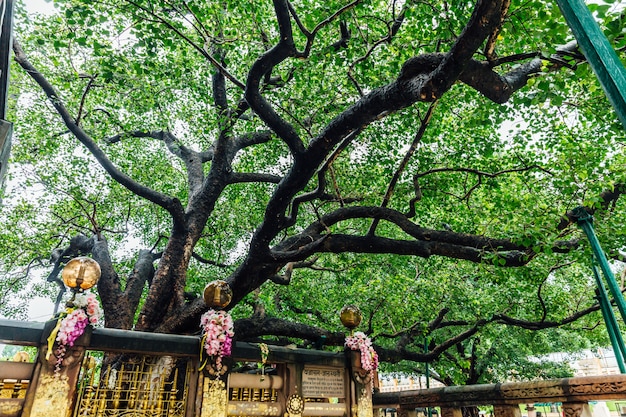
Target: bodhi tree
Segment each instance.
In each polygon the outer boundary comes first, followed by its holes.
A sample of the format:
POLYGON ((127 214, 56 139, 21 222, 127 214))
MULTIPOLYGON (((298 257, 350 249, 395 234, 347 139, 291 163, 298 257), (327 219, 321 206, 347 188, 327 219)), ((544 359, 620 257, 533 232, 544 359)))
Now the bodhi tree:
MULTIPOLYGON (((480 0, 475 3, 448 1, 246 1, 56 0, 51 15, 22 15, 16 26, 13 76, 15 135, 11 169, 3 205, 3 285, 28 285, 21 275, 53 254, 46 275, 52 283, 70 257, 87 253, 100 263, 103 273, 97 287, 108 327, 172 333, 195 333, 206 307, 201 295, 205 283, 220 277, 232 287, 237 340, 273 337, 312 346, 341 346, 344 338, 336 315, 343 303, 355 303, 365 312, 363 330, 372 336, 384 362, 441 360, 442 369, 455 361, 469 371, 472 354, 496 349, 504 325, 526 332, 558 329, 562 347, 579 348, 590 342, 580 332, 601 321, 589 276, 586 246, 570 212, 583 202, 600 220, 597 228, 609 253, 618 261, 623 244, 624 133, 555 4, 545 1, 480 0)), ((594 4, 594 12, 615 48, 624 56, 624 12, 607 4, 594 4)), ((465 381, 487 380, 485 368, 465 381)), ((548 349, 556 346, 535 341, 531 345, 548 349)))

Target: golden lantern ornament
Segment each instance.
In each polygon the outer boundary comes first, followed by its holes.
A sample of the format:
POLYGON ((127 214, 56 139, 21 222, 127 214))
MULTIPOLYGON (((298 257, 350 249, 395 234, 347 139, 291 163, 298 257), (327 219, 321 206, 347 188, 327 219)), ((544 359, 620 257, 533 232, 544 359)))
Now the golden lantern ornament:
POLYGON ((82 256, 73 259, 68 262, 62 271, 62 279, 66 286, 76 292, 80 292, 93 287, 98 281, 101 275, 101 269, 98 263, 94 259, 82 256))
POLYGON ((340 319, 343 325, 351 331, 355 329, 361 323, 362 319, 362 315, 358 307, 351 305, 346 305, 341 309, 340 314, 340 319))
POLYGON ((216 280, 207 284, 204 290, 203 296, 204 296, 205 303, 208 307, 216 309, 222 309, 229 305, 232 299, 233 294, 232 290, 226 281, 220 280, 216 280))

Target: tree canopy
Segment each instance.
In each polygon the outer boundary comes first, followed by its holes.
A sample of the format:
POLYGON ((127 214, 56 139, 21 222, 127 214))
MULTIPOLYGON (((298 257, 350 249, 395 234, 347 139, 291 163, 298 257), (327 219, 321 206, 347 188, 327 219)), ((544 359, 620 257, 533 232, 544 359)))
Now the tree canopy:
MULTIPOLYGON (((199 317, 207 308, 200 294, 206 282, 223 278, 232 287, 236 340, 276 340, 314 346, 342 346, 344 334, 336 314, 345 303, 357 304, 365 314, 361 329, 371 335, 383 361, 414 367, 429 360, 454 383, 500 379, 507 369, 495 369, 488 359, 530 355, 557 348, 574 349, 607 339, 596 329, 601 320, 590 275, 588 247, 570 211, 583 203, 594 216, 604 249, 619 263, 624 242, 624 132, 555 4, 546 0, 412 1, 326 0, 322 1, 54 0, 54 14, 35 15, 19 10, 15 33, 11 111, 15 132, 9 178, 3 198, 0 250, 3 297, 22 296, 34 269, 44 270, 49 282, 57 282, 60 269, 73 256, 87 253, 100 263, 103 272, 98 288, 107 327, 188 334, 199 331, 199 317)), ((589 5, 622 60, 626 46, 625 11, 609 2, 589 5)), ((41 291, 57 292, 51 285, 41 291)))

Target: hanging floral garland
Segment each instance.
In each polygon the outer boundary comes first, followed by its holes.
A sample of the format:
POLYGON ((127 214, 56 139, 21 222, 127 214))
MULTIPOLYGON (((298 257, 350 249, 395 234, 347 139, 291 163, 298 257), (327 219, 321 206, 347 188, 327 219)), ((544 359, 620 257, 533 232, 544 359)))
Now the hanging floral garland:
POLYGON ((95 294, 89 293, 77 293, 68 305, 65 311, 59 314, 59 318, 55 327, 48 338, 48 349, 46 359, 49 359, 53 351, 53 345, 57 341, 57 348, 54 352, 57 359, 55 367, 55 375, 59 375, 62 363, 68 348, 73 347, 77 339, 84 333, 87 326, 97 324, 102 316, 99 304, 95 294))
MULTIPOLYGON (((222 367, 222 361, 223 357, 231 355, 232 345, 232 339, 234 335, 234 328, 232 318, 229 313, 221 310, 215 310, 211 309, 202 315, 201 320, 201 325, 203 333, 202 341, 202 345, 208 356, 213 358, 217 370, 220 371, 222 367)), ((201 368, 202 369, 206 364, 206 359, 201 368)))
POLYGON ((346 337, 345 346, 352 350, 360 351, 361 367, 370 374, 372 380, 373 382, 374 373, 378 368, 378 356, 372 345, 371 339, 362 332, 356 332, 352 335, 346 337))

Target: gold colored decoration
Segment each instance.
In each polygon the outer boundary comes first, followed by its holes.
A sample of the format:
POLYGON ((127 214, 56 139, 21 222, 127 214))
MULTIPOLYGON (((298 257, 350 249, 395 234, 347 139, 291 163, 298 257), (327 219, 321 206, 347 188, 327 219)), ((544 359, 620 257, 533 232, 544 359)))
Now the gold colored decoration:
POLYGON ((304 410, 304 402, 303 398, 296 394, 292 394, 287 400, 286 406, 289 416, 290 417, 301 417, 302 413, 304 410))
POLYGON ((201 417, 226 417, 228 409, 228 395, 224 381, 218 378, 204 378, 202 404, 201 417))
POLYGON ((216 378, 221 377, 227 373, 229 368, 226 364, 222 363, 219 368, 208 358, 203 358, 202 351, 200 356, 201 363, 198 371, 203 371, 211 377, 216 378))
POLYGON ((85 290, 95 286, 101 275, 101 270, 99 264, 91 258, 85 257, 78 257, 69 261, 64 268, 62 272, 62 277, 64 282, 69 288, 77 290, 85 290))
POLYGON ((261 359, 262 361, 260 365, 261 369, 261 381, 265 381, 265 367, 269 354, 269 348, 267 344, 263 343, 259 343, 259 347, 261 352, 261 359))
POLYGON ((230 388, 228 397, 229 401, 238 402, 249 402, 254 401, 263 402, 274 403, 278 402, 279 391, 275 389, 269 389, 263 388, 259 389, 251 388, 230 388))
POLYGON ((23 401, 12 401, 8 403, 4 401, 0 401, 0 416, 20 416, 22 411, 23 405, 23 401))
POLYGON ((132 362, 124 363, 118 370, 111 367, 102 370, 96 363, 102 359, 89 357, 84 361, 79 378, 78 397, 73 417, 120 417, 124 416, 143 417, 184 417, 187 405, 189 377, 192 367, 191 360, 182 368, 187 373, 180 383, 178 362, 172 356, 161 356, 159 357, 144 357, 134 358, 132 362))
POLYGON ((360 324, 362 319, 362 315, 358 307, 351 305, 346 305, 341 309, 340 314, 340 319, 343 325, 351 331, 356 328, 360 324))
POLYGON ((0 380, 0 399, 5 398, 24 398, 30 383, 30 380, 14 380, 9 379, 7 380, 0 380))
POLYGON ((203 296, 204 296, 205 303, 208 307, 218 309, 222 309, 229 305, 232 299, 232 290, 226 281, 220 280, 216 280, 207 284, 204 290, 203 296))
POLYGON ((367 388, 361 388, 359 397, 358 402, 358 408, 357 417, 373 417, 373 407, 371 393, 367 388))
POLYGON ((48 374, 41 377, 37 390, 37 394, 34 400, 32 408, 31 417, 69 416, 71 412, 69 395, 70 387, 66 375, 56 375, 48 374))

